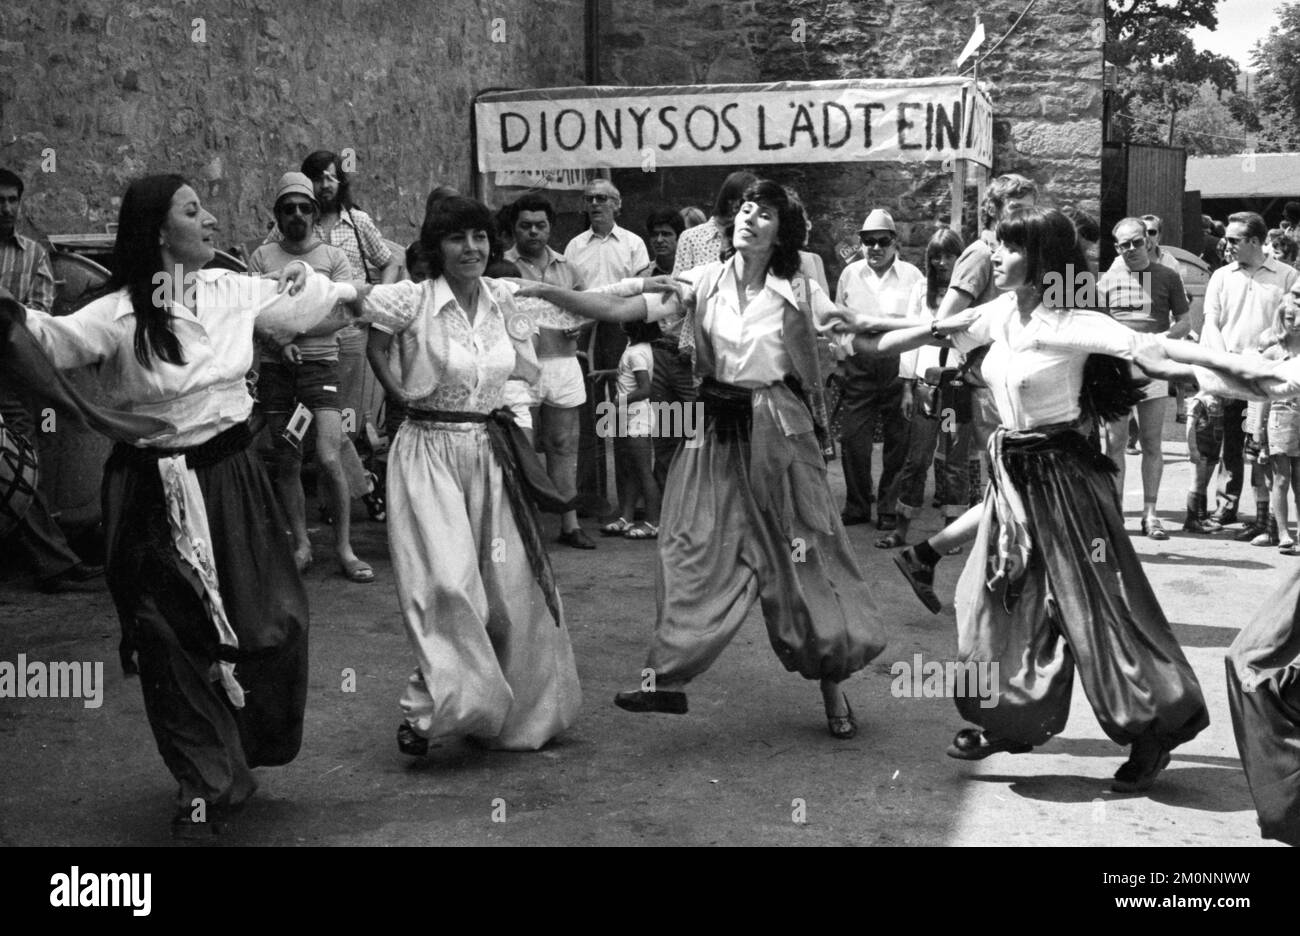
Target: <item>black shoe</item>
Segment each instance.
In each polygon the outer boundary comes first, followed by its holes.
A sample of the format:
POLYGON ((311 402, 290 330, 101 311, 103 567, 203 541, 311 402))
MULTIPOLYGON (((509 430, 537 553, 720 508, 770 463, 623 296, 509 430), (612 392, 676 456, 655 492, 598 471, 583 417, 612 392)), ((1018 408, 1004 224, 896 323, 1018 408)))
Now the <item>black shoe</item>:
POLYGON ((917 596, 930 611, 936 614, 940 612, 942 604, 933 587, 934 575, 934 566, 927 565, 918 558, 913 547, 909 547, 897 553, 892 557, 895 564, 906 578, 917 596))
POLYGON ((979 760, 1000 752, 1018 754, 1031 752, 1033 746, 1022 742, 1017 742, 1007 739, 994 739, 978 729, 967 728, 958 731, 946 752, 947 756, 957 759, 968 760, 979 760))
POLYGON ((848 526, 864 524, 870 523, 870 516, 853 515, 846 513, 842 513, 841 518, 842 524, 847 527, 848 526))
POLYGON ((1170 752, 1158 741, 1138 741, 1133 744, 1129 760, 1117 770, 1111 788, 1112 792, 1121 793, 1144 792, 1150 788, 1161 771, 1167 767, 1171 759, 1170 752))
POLYGON ((408 756, 421 757, 428 753, 429 747, 428 739, 418 735, 410 724, 404 721, 399 727, 397 734, 397 741, 400 752, 408 756))
POLYGON ((573 548, 587 550, 592 550, 596 549, 596 545, 581 528, 568 531, 562 531, 557 539, 558 543, 569 546, 573 548))
POLYGON ((1244 526, 1241 531, 1234 535, 1233 540, 1241 542, 1249 542, 1262 534, 1267 535, 1269 531, 1267 523, 1260 523, 1256 520, 1252 520, 1244 526))
POLYGON ((106 586, 102 579, 105 570, 103 565, 77 564, 52 577, 40 580, 37 584, 40 591, 47 593, 56 593, 69 591, 84 592, 92 592, 101 590, 106 586))
POLYGON ((651 691, 636 690, 617 693, 614 701, 616 706, 628 711, 637 712, 653 712, 673 714, 685 714, 688 710, 685 692, 667 690, 651 691))
POLYGON ((1238 521, 1238 512, 1235 506, 1222 505, 1211 514, 1209 519, 1220 526, 1226 526, 1238 521))
POLYGON ((370 519, 375 522, 386 522, 386 501, 382 487, 377 476, 372 471, 369 475, 372 486, 372 491, 361 498, 368 512, 370 519))

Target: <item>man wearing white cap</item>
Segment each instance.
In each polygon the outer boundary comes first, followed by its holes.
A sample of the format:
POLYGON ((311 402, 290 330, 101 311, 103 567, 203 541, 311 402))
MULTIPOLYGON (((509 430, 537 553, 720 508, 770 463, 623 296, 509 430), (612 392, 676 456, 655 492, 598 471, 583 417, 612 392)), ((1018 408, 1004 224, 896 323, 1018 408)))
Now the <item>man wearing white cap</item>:
MULTIPOLYGON (((904 414, 904 400, 910 404, 912 396, 904 393, 905 378, 915 375, 900 375, 899 356, 869 357, 854 354, 846 360, 842 416, 842 439, 847 496, 842 518, 845 525, 870 522, 872 500, 879 502, 877 528, 888 533, 896 528, 896 515, 892 512, 897 501, 896 480, 907 453, 907 420, 904 414), (883 436, 882 469, 875 497, 872 490, 872 454, 876 425, 880 424, 883 436)), ((919 268, 897 257, 897 229, 890 213, 880 208, 871 211, 860 230, 863 258, 847 266, 840 276, 835 297, 836 303, 865 314, 905 318, 909 297, 914 285, 925 278, 919 268)))
MULTIPOLYGON (((338 331, 349 323, 344 315, 330 316, 309 332, 298 335, 286 345, 262 335, 257 394, 262 411, 266 414, 275 444, 277 466, 275 486, 289 518, 295 541, 295 559, 301 572, 311 564, 311 544, 307 533, 305 499, 301 481, 301 454, 283 433, 298 403, 311 411, 316 432, 316 453, 322 476, 322 493, 329 503, 334 520, 335 550, 341 573, 355 583, 373 582, 374 570, 355 556, 350 543, 350 490, 341 455, 344 440, 339 382, 340 376, 338 331)), ((273 213, 282 239, 257 247, 249 261, 250 273, 276 272, 298 259, 337 282, 353 279, 348 257, 341 249, 322 242, 314 232, 319 210, 312 181, 300 172, 287 172, 280 178, 273 213)))

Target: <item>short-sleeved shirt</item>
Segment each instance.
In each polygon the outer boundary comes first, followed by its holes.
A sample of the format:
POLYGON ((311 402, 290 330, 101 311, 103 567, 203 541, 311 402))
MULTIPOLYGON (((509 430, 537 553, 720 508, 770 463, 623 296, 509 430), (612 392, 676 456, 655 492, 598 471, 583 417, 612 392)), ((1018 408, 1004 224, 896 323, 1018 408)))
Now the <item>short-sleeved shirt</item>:
POLYGON ((642 238, 616 224, 604 238, 589 229, 571 239, 565 248, 564 255, 576 268, 581 281, 589 288, 608 285, 623 279, 636 276, 637 272, 649 264, 650 260, 645 244, 642 238))
MULTIPOLYGON (((883 274, 877 274, 864 259, 849 264, 842 272, 837 285, 835 300, 837 304, 863 314, 900 318, 906 316, 913 287, 926 278, 916 266, 898 257, 883 274)), ((847 358, 846 365, 851 387, 882 380, 893 381, 895 377, 912 378, 916 375, 910 370, 914 358, 910 354, 904 362, 899 356, 871 357, 855 354, 847 358)))
POLYGON ((1172 324, 1188 313, 1189 305, 1181 274, 1163 264, 1150 263, 1144 271, 1132 272, 1122 262, 1119 268, 1112 267, 1099 279, 1097 292, 1100 307, 1117 321, 1139 332, 1157 334, 1168 331, 1172 324))
POLYGON ((1293 268, 1265 257, 1259 266, 1247 271, 1235 261, 1215 271, 1207 284, 1204 309, 1206 322, 1215 324, 1222 336, 1225 350, 1238 352, 1255 349, 1262 334, 1273 326, 1276 312, 1296 278, 1297 272, 1293 268))
POLYGON ((1077 421, 1081 411, 1079 401, 1086 358, 1093 353, 1109 354, 1131 360, 1144 342, 1159 341, 1153 336, 1145 336, 1098 312, 1077 309, 1049 310, 1040 304, 1022 327, 1015 293, 1005 293, 990 303, 975 308, 976 319, 968 330, 952 334, 953 345, 964 354, 984 345, 990 346, 982 364, 981 375, 992 393, 1003 427, 1021 429, 1077 421))
POLYGON ((408 281, 374 286, 365 302, 366 315, 376 329, 397 335, 404 399, 413 408, 488 413, 502 405, 506 384, 520 357, 536 363, 530 334, 512 340, 506 325, 520 316, 507 284, 481 278, 478 303, 472 323, 443 276, 419 283, 408 281))
MULTIPOLYGON (((637 389, 636 371, 645 371, 653 380, 653 349, 649 343, 628 344, 621 358, 617 370, 617 387, 621 394, 629 394, 637 389)), ((653 426, 653 412, 648 398, 627 405, 627 434, 633 436, 642 436, 651 434, 653 426)))
MULTIPOLYGON (((347 257, 351 268, 351 280, 378 283, 382 269, 392 261, 392 253, 379 230, 367 212, 357 208, 350 208, 340 211, 338 222, 326 231, 319 223, 314 226, 315 237, 342 250, 347 257)), ((350 350, 364 349, 366 338, 363 329, 349 327, 338 335, 340 346, 350 350)), ((282 233, 275 226, 266 239, 266 244, 282 240, 282 233)))
MULTIPOLYGON (((351 273, 346 255, 339 249, 317 241, 311 249, 301 254, 289 253, 281 243, 263 244, 256 249, 249 260, 248 268, 251 273, 278 272, 293 260, 300 260, 308 264, 313 270, 329 277, 330 281, 341 282, 352 280, 351 273)), ((304 361, 338 361, 338 339, 336 331, 325 335, 297 335, 294 340, 304 361)), ((271 355, 269 349, 262 348, 262 361, 278 361, 280 357, 271 355)))
POLYGON ((994 246, 989 239, 991 235, 987 231, 965 248, 955 264, 950 281, 950 288, 955 288, 969 297, 972 305, 981 305, 989 302, 998 297, 999 291, 994 283, 992 260, 994 246))

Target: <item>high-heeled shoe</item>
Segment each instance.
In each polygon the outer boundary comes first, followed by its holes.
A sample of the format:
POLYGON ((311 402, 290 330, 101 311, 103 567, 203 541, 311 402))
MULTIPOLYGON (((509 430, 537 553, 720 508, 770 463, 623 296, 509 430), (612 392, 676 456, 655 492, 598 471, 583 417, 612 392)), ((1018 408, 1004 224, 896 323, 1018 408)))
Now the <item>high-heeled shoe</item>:
POLYGON ((429 747, 429 740, 416 733, 412 726, 403 720, 397 732, 397 741, 400 752, 408 756, 419 757, 428 753, 429 747))
POLYGON ((836 715, 831 712, 829 704, 825 703, 828 730, 831 736, 839 740, 847 740, 853 738, 857 732, 857 724, 850 704, 846 694, 841 693, 847 711, 846 715, 836 715))

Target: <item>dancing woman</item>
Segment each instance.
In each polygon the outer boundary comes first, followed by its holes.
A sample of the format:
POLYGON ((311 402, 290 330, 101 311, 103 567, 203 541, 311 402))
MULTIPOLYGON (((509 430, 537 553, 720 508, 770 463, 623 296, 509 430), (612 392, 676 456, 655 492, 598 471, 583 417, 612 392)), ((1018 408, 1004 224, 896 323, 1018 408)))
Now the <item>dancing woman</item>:
POLYGON ((203 209, 193 188, 178 175, 155 175, 133 182, 123 196, 116 239, 113 291, 69 315, 57 318, 27 309, 26 327, 57 369, 96 364, 109 404, 134 415, 160 418, 164 431, 116 445, 104 469, 103 491, 108 583, 122 625, 122 662, 132 673, 136 654, 145 707, 160 753, 179 785, 173 834, 180 837, 208 836, 257 789, 251 767, 288 764, 300 748, 307 683, 307 598, 294 562, 287 524, 262 465, 250 447, 249 419, 253 403, 244 379, 254 360, 254 325, 288 340, 324 319, 336 303, 356 300, 353 284, 332 282, 295 261, 277 282, 203 267, 213 258, 215 218, 203 209))
POLYGON ((1072 271, 1086 268, 1071 222, 1056 210, 1028 209, 1000 221, 993 276, 1004 294, 994 301, 933 325, 855 339, 865 353, 894 353, 950 337, 963 353, 989 344, 982 371, 995 400, 1001 425, 989 442, 994 476, 982 507, 901 556, 901 565, 914 583, 930 587, 938 558, 977 525, 976 540, 956 590, 959 660, 996 669, 996 705, 974 697, 956 700, 961 715, 983 728, 960 730, 947 753, 958 759, 980 759, 997 752, 1025 753, 1065 728, 1075 668, 1105 734, 1120 745, 1131 745, 1130 759, 1115 773, 1115 792, 1147 790, 1169 761, 1169 751, 1209 725, 1202 692, 1147 580, 1125 532, 1113 489, 1114 464, 1089 444, 1083 431, 1093 418, 1111 418, 1141 395, 1120 358, 1135 361, 1146 373, 1165 377, 1175 369, 1152 348, 1158 339, 1136 333, 1102 314, 1067 307, 1072 271))
MULTIPOLYGON (((708 668, 738 630, 756 601, 760 603, 773 649, 786 669, 819 680, 830 733, 841 740, 853 737, 857 726, 840 683, 877 656, 885 645, 876 604, 831 499, 809 399, 821 388, 815 341, 817 329, 842 314, 816 284, 798 275, 806 221, 779 184, 760 180, 748 187, 734 225, 733 257, 685 273, 684 295, 668 302, 667 312, 686 311, 682 343, 694 347, 695 374, 702 379, 703 433, 682 446, 670 467, 664 494, 656 584, 657 622, 641 689, 617 694, 616 704, 631 711, 685 713, 688 704, 681 687, 708 668)), ((525 291, 589 317, 624 320, 645 316, 645 300, 606 301, 545 285, 529 284, 525 291)))
POLYGON ((459 735, 499 749, 536 750, 571 725, 580 707, 581 696, 571 645, 532 506, 520 485, 517 466, 496 420, 512 418, 501 397, 512 375, 535 383, 539 371, 532 345, 532 327, 520 314, 506 285, 484 278, 494 224, 488 207, 474 200, 452 195, 432 206, 419 237, 431 279, 372 287, 363 306, 377 331, 391 335, 398 344, 402 375, 392 381, 408 411, 388 456, 388 534, 401 613, 418 662, 402 696, 398 748, 412 757, 427 753, 430 741, 459 735))

